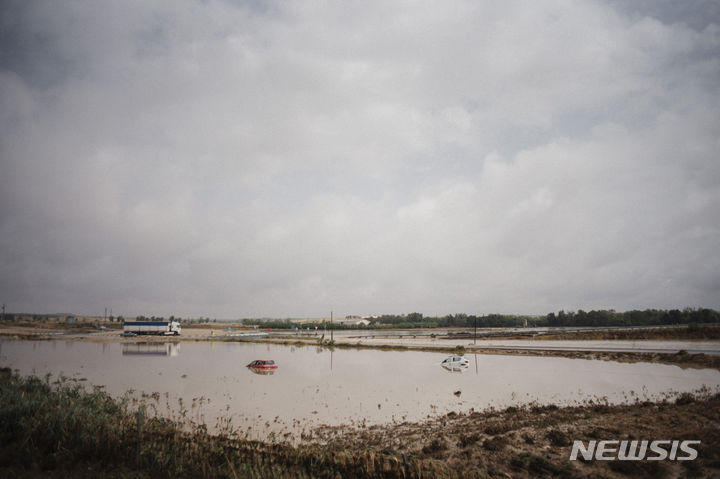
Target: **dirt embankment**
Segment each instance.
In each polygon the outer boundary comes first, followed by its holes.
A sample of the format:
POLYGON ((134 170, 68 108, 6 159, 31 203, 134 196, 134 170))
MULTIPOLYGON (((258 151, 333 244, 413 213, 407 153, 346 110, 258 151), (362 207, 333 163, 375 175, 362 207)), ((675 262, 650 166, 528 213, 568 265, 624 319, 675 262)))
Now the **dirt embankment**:
POLYGON ((720 399, 718 395, 700 400, 690 395, 682 395, 668 402, 612 406, 599 402, 573 407, 539 406, 462 414, 450 413, 446 416, 419 424, 409 423, 354 429, 339 427, 318 428, 313 438, 319 446, 332 444, 333 449, 343 451, 373 451, 377 454, 393 457, 405 470, 422 471, 441 477, 689 477, 716 477, 720 472, 720 399), (587 445, 590 440, 661 440, 701 440, 697 459, 693 461, 599 461, 569 460, 573 441, 582 440, 587 445))
MULTIPOLYGON (((498 350, 485 350, 479 349, 477 354, 497 354, 543 356, 563 357, 575 359, 598 360, 621 362, 648 362, 674 365, 684 368, 707 368, 720 370, 720 357, 706 354, 692 354, 682 351, 675 354, 669 353, 637 352, 600 352, 570 351, 498 350)), ((476 351, 471 349, 471 353, 476 351)))
POLYGON ((720 326, 697 326, 692 325, 685 327, 675 327, 644 329, 620 330, 590 331, 584 331, 538 335, 534 339, 551 340, 720 340, 720 326))

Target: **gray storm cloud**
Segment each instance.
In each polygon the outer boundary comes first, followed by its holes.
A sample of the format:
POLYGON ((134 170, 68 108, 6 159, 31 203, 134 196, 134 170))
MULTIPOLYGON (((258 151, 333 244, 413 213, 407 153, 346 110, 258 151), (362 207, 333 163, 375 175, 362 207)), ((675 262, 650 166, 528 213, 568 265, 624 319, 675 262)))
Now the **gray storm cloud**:
POLYGON ((119 314, 242 317, 401 312, 542 313, 560 309, 720 307, 720 12, 715 2, 596 2, 303 2, 157 1, 111 3, 4 1, 0 26, 0 298, 11 311, 98 313, 107 305, 119 314))

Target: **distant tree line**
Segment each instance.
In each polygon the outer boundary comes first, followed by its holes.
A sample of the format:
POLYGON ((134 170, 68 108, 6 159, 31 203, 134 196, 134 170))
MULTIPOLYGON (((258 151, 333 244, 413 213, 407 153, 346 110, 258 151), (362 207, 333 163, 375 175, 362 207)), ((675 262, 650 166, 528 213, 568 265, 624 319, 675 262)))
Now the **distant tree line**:
MULTIPOLYGON (((415 312, 399 315, 386 314, 370 320, 369 325, 324 321, 306 322, 301 324, 295 323, 288 319, 242 319, 242 324, 259 328, 284 329, 300 328, 341 330, 346 329, 383 329, 390 328, 401 329, 422 328, 475 327, 481 328, 496 327, 564 327, 587 326, 605 327, 618 326, 645 326, 712 323, 720 325, 720 312, 707 308, 685 308, 668 310, 650 309, 619 312, 614 310, 566 311, 551 312, 544 316, 493 314, 482 315, 452 314, 441 316, 425 316, 421 313, 415 312)), ((6 313, 5 321, 28 319, 36 321, 58 320, 60 318, 50 315, 22 315, 6 313)), ((185 319, 170 315, 169 320, 182 322, 186 324, 218 322, 209 318, 185 319)), ((138 321, 165 321, 164 317, 139 315, 134 319, 138 321)), ((117 315, 117 321, 123 323, 126 319, 117 315)))
POLYGON ((245 319, 241 323, 261 328, 284 329, 298 328, 323 329, 374 329, 395 328, 399 329, 422 328, 475 327, 481 328, 498 327, 524 327, 625 326, 643 326, 712 323, 720 324, 720 313, 712 309, 704 308, 686 308, 682 310, 664 310, 652 309, 618 312, 614 310, 566 311, 551 312, 544 316, 492 314, 478 316, 461 313, 441 316, 425 316, 421 313, 416 312, 400 315, 383 315, 370 320, 370 325, 358 325, 324 321, 297 324, 288 319, 267 320, 245 319))
POLYGON ((603 310, 586 312, 582 310, 566 312, 561 310, 557 314, 549 313, 545 318, 546 322, 545 326, 637 326, 670 325, 700 323, 720 323, 720 313, 714 310, 706 308, 686 308, 681 311, 676 309, 670 310, 662 310, 652 309, 617 312, 613 310, 603 310))

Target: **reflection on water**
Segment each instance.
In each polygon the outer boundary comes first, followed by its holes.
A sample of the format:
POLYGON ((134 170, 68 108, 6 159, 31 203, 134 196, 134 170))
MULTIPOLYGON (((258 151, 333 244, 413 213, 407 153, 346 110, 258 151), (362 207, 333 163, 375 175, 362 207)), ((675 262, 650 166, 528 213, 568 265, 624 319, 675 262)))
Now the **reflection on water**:
POLYGON ((144 343, 141 342, 137 343, 122 343, 122 356, 131 355, 160 356, 169 356, 173 357, 178 356, 180 347, 179 343, 166 343, 150 342, 144 343))
POLYGON ((439 367, 448 354, 434 352, 327 349, 319 347, 225 342, 149 343, 117 343, 105 344, 63 341, 0 341, 0 365, 18 369, 21 373, 42 376, 47 373, 87 379, 89 384, 103 385, 110 394, 120 395, 131 389, 149 394, 157 392, 174 407, 181 398, 186 405, 201 397, 202 409, 192 416, 203 419, 213 429, 217 419, 231 415, 234 424, 247 432, 248 437, 264 439, 271 433, 297 432, 312 425, 345 423, 372 424, 405 420, 416 421, 432 415, 536 402, 566 404, 605 396, 611 402, 642 400, 672 391, 690 391, 705 386, 715 389, 720 385, 720 372, 713 370, 682 369, 676 366, 644 363, 629 363, 561 358, 490 355, 466 355, 472 364, 462 375, 439 367), (280 367, 275 374, 258 374, 245 366, 258 358, 273 359, 280 367), (169 360, 158 360, 163 355, 169 360))
POLYGON ((446 370, 452 372, 463 372, 468 369, 468 366, 455 366, 443 364, 440 365, 446 370))

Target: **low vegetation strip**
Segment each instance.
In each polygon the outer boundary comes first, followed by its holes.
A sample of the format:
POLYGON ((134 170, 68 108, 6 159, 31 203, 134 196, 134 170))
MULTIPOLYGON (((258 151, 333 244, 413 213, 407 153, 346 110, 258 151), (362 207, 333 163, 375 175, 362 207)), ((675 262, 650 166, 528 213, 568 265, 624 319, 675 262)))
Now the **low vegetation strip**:
POLYGON ((635 401, 634 405, 610 406, 602 399, 573 407, 533 406, 459 414, 451 413, 419 423, 399 423, 367 427, 319 427, 300 445, 243 440, 229 427, 218 435, 210 435, 205 426, 186 421, 182 413, 176 420, 138 415, 146 406, 131 399, 130 394, 116 400, 98 387, 89 389, 72 380, 62 379, 51 383, 50 378, 21 377, 4 368, 0 372, 0 477, 192 477, 321 478, 384 477, 397 478, 544 477, 705 477, 720 473, 720 396, 708 390, 697 393, 669 396, 657 403, 635 401), (568 460, 573 440, 618 440, 687 439, 701 441, 696 461, 645 461, 625 462, 568 460))
POLYGON ((544 340, 720 340, 720 325, 716 326, 709 326, 689 325, 685 327, 659 328, 619 330, 599 330, 553 333, 534 336, 535 339, 544 340))
POLYGON ((676 353, 628 352, 588 352, 584 351, 516 350, 486 350, 480 349, 476 350, 470 349, 469 353, 476 352, 486 354, 502 354, 536 356, 549 356, 575 359, 598 360, 633 363, 640 362, 660 363, 677 366, 683 368, 713 369, 720 370, 720 356, 699 353, 695 354, 690 354, 683 350, 676 353))

